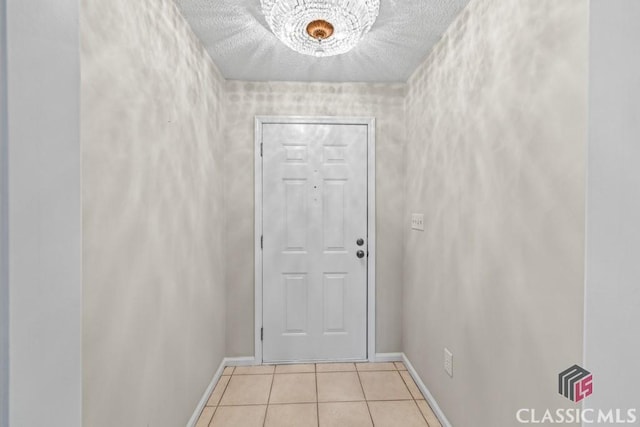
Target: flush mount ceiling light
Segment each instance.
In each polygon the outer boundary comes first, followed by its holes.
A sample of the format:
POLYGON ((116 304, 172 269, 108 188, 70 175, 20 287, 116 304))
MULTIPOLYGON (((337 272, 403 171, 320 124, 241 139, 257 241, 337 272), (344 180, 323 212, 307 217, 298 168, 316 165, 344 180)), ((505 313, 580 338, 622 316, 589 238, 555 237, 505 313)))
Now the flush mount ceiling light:
POLYGON ((262 9, 266 19, 273 32, 285 45, 302 54, 325 57, 342 54, 352 49, 370 29, 378 15, 380 0, 261 0, 262 9))

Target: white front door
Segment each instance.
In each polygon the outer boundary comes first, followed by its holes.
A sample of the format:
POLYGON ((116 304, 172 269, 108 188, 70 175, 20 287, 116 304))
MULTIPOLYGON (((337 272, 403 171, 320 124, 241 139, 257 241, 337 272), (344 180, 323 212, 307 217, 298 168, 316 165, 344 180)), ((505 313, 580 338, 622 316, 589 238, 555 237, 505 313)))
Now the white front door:
POLYGON ((367 164, 368 126, 362 124, 264 123, 262 127, 263 159, 262 169, 263 279, 263 357, 264 362, 367 359, 367 164))

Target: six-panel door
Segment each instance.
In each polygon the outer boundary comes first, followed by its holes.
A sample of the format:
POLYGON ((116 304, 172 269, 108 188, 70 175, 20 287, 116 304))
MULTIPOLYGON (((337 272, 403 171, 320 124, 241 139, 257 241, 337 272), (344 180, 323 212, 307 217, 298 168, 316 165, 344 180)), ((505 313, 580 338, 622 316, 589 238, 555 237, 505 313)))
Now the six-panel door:
POLYGON ((263 251, 263 361, 268 362, 293 361, 367 359, 367 126, 340 124, 266 124, 262 125, 263 161, 263 205, 262 218, 264 242, 263 251))

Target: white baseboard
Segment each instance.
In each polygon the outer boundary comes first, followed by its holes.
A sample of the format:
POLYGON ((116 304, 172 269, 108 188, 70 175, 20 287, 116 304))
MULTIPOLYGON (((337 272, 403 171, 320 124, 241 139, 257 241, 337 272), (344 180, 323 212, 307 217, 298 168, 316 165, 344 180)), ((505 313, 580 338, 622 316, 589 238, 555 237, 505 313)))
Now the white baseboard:
POLYGON ((374 362, 398 362, 403 361, 403 353, 397 352, 399 353, 376 353, 374 357, 374 362))
POLYGON ((228 357, 223 359, 218 369, 214 375, 190 419, 187 424, 187 427, 195 427, 199 417, 207 402, 213 390, 223 373, 226 366, 244 366, 255 365, 255 357, 228 357))
POLYGON ((209 397, 222 374, 226 365, 227 358, 223 359, 206 390, 203 395, 195 410, 187 424, 187 427, 195 427, 199 417, 207 402, 209 397))
POLYGON ((449 422, 444 413, 439 406, 437 402, 424 383, 411 363, 407 357, 403 352, 402 354, 402 358, 405 365, 408 371, 414 380, 416 384, 425 398, 443 427, 452 427, 451 423, 449 422))

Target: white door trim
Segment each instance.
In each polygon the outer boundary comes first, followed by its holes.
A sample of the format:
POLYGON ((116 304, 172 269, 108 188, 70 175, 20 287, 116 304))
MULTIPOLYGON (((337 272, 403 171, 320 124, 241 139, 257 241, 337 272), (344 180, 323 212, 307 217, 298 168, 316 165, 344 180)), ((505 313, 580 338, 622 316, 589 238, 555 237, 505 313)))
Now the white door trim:
POLYGON ((375 212, 375 117, 346 117, 330 116, 316 117, 294 116, 256 116, 254 136, 255 141, 254 158, 254 223, 255 297, 254 303, 255 309, 254 344, 255 360, 259 365, 263 360, 261 332, 263 316, 262 298, 263 294, 261 237, 262 233, 262 162, 261 149, 263 124, 290 124, 294 123, 317 124, 353 124, 366 125, 368 130, 367 155, 367 190, 368 248, 369 252, 367 274, 367 360, 374 361, 375 357, 375 308, 376 304, 375 295, 375 267, 376 263, 375 212))

